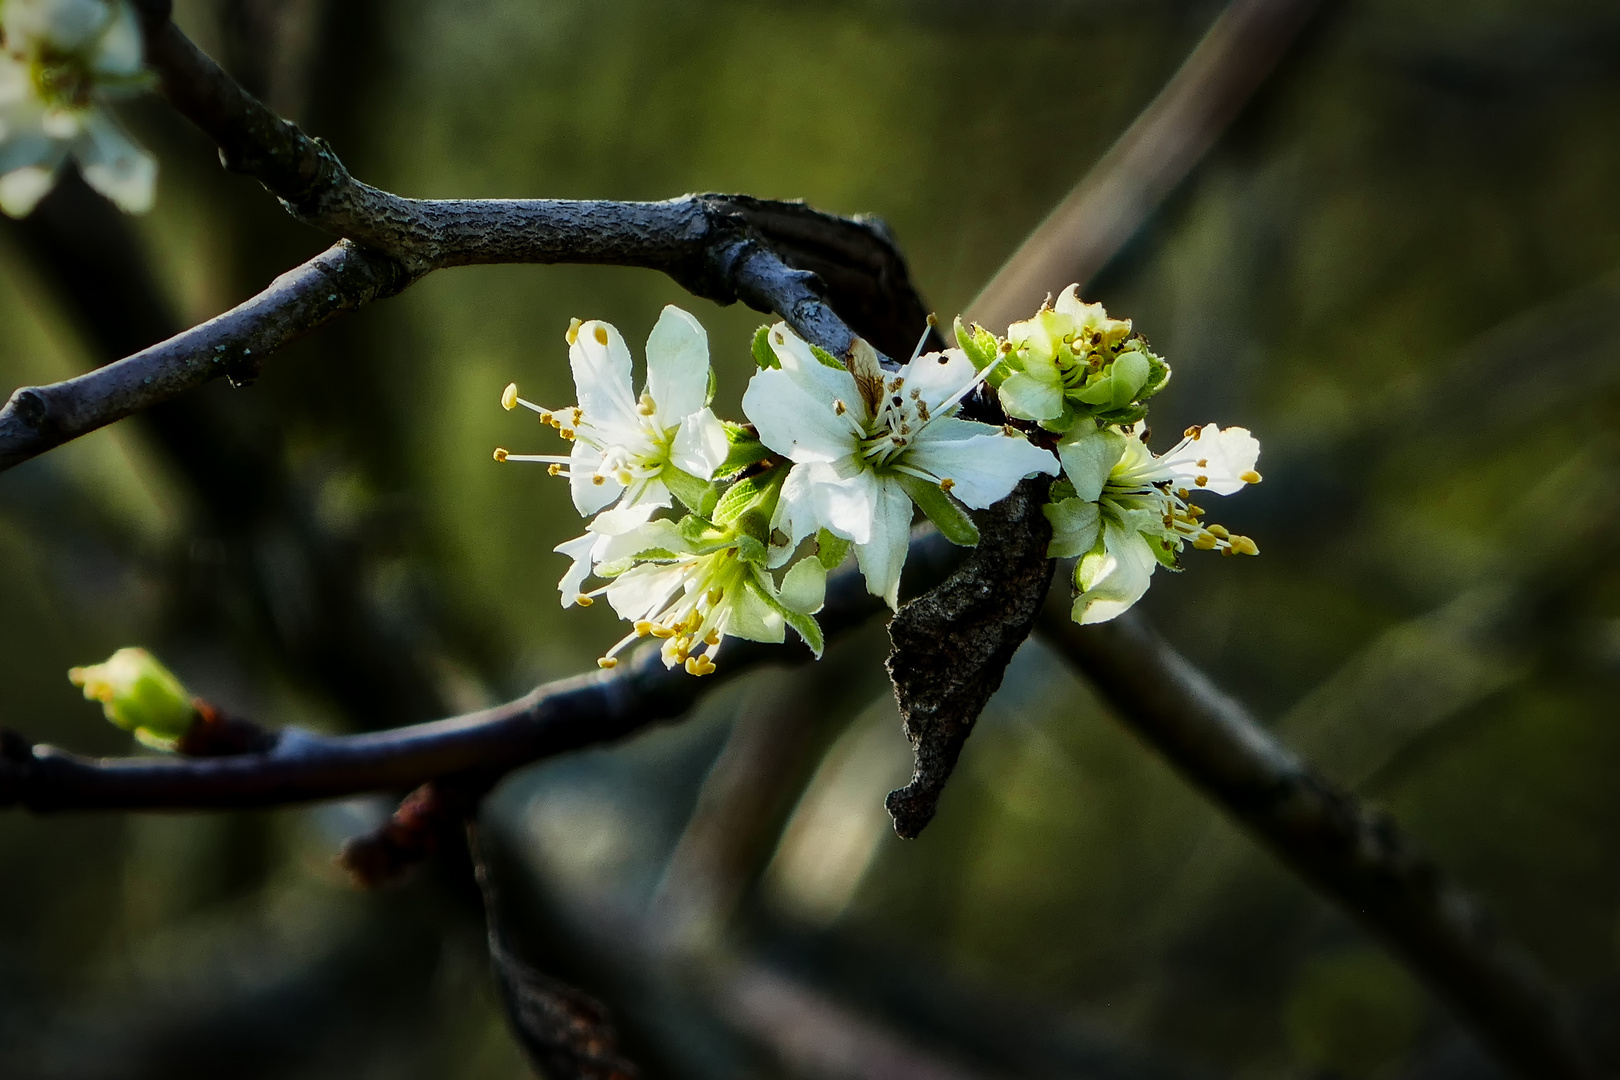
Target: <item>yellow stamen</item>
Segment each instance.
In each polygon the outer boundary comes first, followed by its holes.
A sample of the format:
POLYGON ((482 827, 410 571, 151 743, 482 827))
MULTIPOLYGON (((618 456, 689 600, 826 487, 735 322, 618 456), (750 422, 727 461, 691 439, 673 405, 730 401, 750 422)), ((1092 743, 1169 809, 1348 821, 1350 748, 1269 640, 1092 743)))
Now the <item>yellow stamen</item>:
POLYGON ((1239 479, 1248 484, 1257 484, 1261 482, 1261 476, 1256 471, 1250 470, 1240 474, 1239 479))
POLYGON ((500 399, 502 407, 509 412, 516 407, 518 400, 518 390, 516 382, 507 385, 502 394, 500 399))
POLYGON ((601 325, 596 325, 594 332, 594 337, 600 345, 606 346, 608 343, 608 335, 605 327, 601 325))
POLYGON ((1232 549, 1236 551, 1240 554, 1249 555, 1259 555, 1258 548, 1252 539, 1245 536, 1237 536, 1232 538, 1232 549))
POLYGON ((579 329, 583 322, 577 318, 573 318, 565 335, 567 342, 570 346, 576 343, 579 329))
POLYGON ((611 657, 601 657, 597 662, 599 667, 603 669, 611 669, 617 666, 618 662, 617 658, 611 657))
POLYGON ((509 452, 506 448, 496 447, 493 452, 493 459, 497 462, 505 462, 509 456, 509 452))
POLYGON ((641 620, 634 623, 634 630, 638 637, 645 637, 652 633, 654 629, 654 624, 646 620, 641 620))
POLYGON ((606 478, 600 475, 593 475, 592 480, 593 485, 600 486, 604 484, 606 480, 606 478))
POLYGON ((1212 524, 1207 527, 1208 532, 1219 539, 1230 539, 1230 534, 1226 528, 1218 524, 1212 524))
POLYGON ((1208 476, 1200 475, 1195 478, 1195 484, 1201 488, 1206 486, 1208 482, 1208 476))
POLYGON ((946 477, 939 482, 939 486, 942 491, 947 493, 950 492, 955 485, 954 479, 946 477))
POLYGON ((1217 542, 1215 536, 1208 532, 1202 532, 1192 541, 1192 545, 1195 549, 1202 550, 1212 550, 1216 548, 1217 542))
POLYGON ((721 639, 720 634, 716 631, 711 631, 704 639, 705 644, 711 647, 717 646, 721 639))
POLYGON ((576 597, 576 604, 582 608, 591 606, 594 602, 593 598, 583 595, 576 597))
POLYGON ((1184 436, 1197 440, 1200 436, 1201 428, 1195 425, 1187 428, 1184 433, 1184 436))
POLYGON ((548 474, 552 476, 557 476, 561 475, 562 467, 559 463, 553 463, 548 468, 548 474))
POLYGON ((649 631, 655 638, 666 639, 673 638, 677 631, 672 627, 656 624, 652 624, 649 631))

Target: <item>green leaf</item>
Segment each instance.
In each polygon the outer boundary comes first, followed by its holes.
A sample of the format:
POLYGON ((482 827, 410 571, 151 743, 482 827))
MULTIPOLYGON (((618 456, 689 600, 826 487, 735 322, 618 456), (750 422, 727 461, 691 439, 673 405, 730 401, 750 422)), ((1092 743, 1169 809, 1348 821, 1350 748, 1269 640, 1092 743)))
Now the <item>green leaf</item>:
POLYGON ((900 473, 897 478, 906 493, 949 541, 960 546, 976 546, 981 538, 977 527, 962 506, 932 482, 900 473))
POLYGON ((728 455, 715 474, 722 478, 729 477, 772 456, 772 451, 758 440, 751 428, 727 421, 721 421, 729 443, 728 455))
POLYGON ((702 480, 671 465, 666 465, 660 474, 660 478, 675 497, 690 510, 700 515, 706 515, 713 511, 718 497, 718 486, 712 483, 702 480))
POLYGON ((726 526, 733 524, 746 512, 753 510, 761 512, 768 522, 774 512, 776 503, 787 469, 786 465, 780 465, 756 476, 747 477, 732 484, 720 498, 713 514, 713 520, 717 525, 726 526))
POLYGON ((780 587, 778 596, 783 606, 792 611, 813 614, 821 610, 825 600, 827 570, 818 558, 808 557, 799 560, 785 574, 780 587))
POLYGON ((844 364, 828 351, 818 346, 812 344, 810 348, 814 357, 824 366, 839 370, 847 370, 844 364))
POLYGON ((816 536, 817 556, 826 570, 830 571, 835 569, 843 563, 853 542, 823 529, 818 529, 816 536))
POLYGON ((769 343, 770 326, 762 325, 756 331, 753 337, 751 348, 756 363, 760 369, 780 368, 780 363, 769 343))
POLYGON ((813 615, 793 610, 782 603, 767 574, 760 570, 761 580, 758 584, 757 593, 801 638, 817 659, 821 658, 824 648, 824 640, 822 630, 813 615))

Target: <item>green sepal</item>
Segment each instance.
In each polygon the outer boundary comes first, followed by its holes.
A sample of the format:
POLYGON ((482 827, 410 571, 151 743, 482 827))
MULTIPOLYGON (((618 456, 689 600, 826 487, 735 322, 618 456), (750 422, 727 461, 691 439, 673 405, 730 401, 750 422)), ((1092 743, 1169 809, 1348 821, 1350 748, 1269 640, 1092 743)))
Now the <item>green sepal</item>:
POLYGON ((817 556, 826 570, 832 571, 843 563, 853 542, 823 529, 818 529, 816 534, 817 556))
POLYGON ((970 329, 965 327, 959 315, 955 320, 953 329, 958 345, 968 357, 977 370, 982 370, 994 362, 999 351, 999 343, 994 334, 976 323, 970 329))
POLYGON ((1179 563, 1177 553, 1165 539, 1145 533, 1144 538, 1155 557, 1160 564, 1172 572, 1180 572, 1182 568, 1179 563))
POLYGON ((756 331, 752 339, 751 350, 757 365, 760 369, 780 368, 780 362, 771 348, 769 342, 770 325, 762 325, 756 331))
POLYGON ((1074 485, 1066 476, 1062 476, 1054 480, 1049 489, 1048 502, 1057 503, 1069 498, 1077 498, 1078 494, 1074 485))
POLYGON ((800 637, 811 651, 816 659, 820 659, 824 650, 824 637, 819 623, 813 615, 794 611, 782 604, 777 596, 774 584, 768 584, 768 578, 766 583, 761 583, 758 589, 759 594, 771 608, 781 616, 785 624, 791 627, 800 637))
POLYGON ((962 506, 934 483, 905 474, 898 474, 896 478, 906 493, 949 541, 960 546, 976 546, 980 539, 979 530, 962 506))
MULTIPOLYGON (((760 566, 767 564, 769 551, 766 543, 756 536, 744 532, 737 536, 735 542, 738 558, 745 562, 760 566)), ((748 516, 742 520, 747 521, 748 516)))
POLYGON ((773 452, 759 440, 751 427, 722 420, 729 447, 728 456, 716 471, 716 476, 722 478, 730 477, 752 465, 768 459, 773 452))
POLYGON ((713 522, 722 527, 730 525, 750 509, 756 509, 762 512, 767 522, 774 513, 781 486, 787 471, 785 466, 781 465, 756 476, 746 477, 732 484, 720 498, 713 514, 713 522))
POLYGON ((823 348, 812 344, 810 348, 813 356, 824 366, 839 370, 848 370, 845 365, 832 354, 823 348))
POLYGON ((713 512, 719 496, 718 485, 702 480, 671 465, 666 465, 661 472, 659 478, 676 498, 692 512, 706 516, 713 512))

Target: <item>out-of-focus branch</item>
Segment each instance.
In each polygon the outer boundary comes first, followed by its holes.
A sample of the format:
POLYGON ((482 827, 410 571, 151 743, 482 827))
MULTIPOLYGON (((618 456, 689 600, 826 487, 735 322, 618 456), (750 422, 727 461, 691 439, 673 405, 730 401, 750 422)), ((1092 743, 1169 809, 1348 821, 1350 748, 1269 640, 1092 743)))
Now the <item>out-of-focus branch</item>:
POLYGON ((1039 621, 1041 635, 1087 676, 1114 707, 1119 718, 1224 810, 1250 830, 1287 865, 1388 944, 1439 997, 1448 1002, 1500 1059, 1527 1078, 1589 1080, 1597 1075, 1569 1028, 1558 997, 1531 959, 1497 932, 1479 902, 1456 886, 1401 830, 1395 821, 1328 781, 1264 730, 1240 704, 1223 693, 1138 617, 1131 614, 1098 626, 1079 627, 1070 620, 1065 590, 1055 590, 1039 621))
POLYGON ((1050 294, 1073 282, 1086 283, 1113 258, 1156 208, 1190 172, 1274 69, 1322 0, 1232 0, 1168 84, 1077 185, 1022 244, 968 307, 967 315, 993 329, 1027 316, 1050 294))

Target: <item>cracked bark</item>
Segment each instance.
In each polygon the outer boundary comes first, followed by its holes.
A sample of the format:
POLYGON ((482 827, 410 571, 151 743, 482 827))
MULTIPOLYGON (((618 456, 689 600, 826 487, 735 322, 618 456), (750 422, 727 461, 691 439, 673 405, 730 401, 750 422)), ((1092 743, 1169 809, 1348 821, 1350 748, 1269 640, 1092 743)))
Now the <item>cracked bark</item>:
POLYGON ((1006 500, 975 516, 982 539, 950 578, 925 595, 901 607, 888 627, 893 647, 887 662, 907 737, 913 746, 914 770, 909 784, 890 793, 885 802, 899 836, 914 839, 934 816, 940 796, 978 716, 1002 680, 1007 664, 1030 632, 1051 583, 1054 563, 1045 553, 1052 533, 1041 508, 1051 481, 1044 477, 1022 481, 1006 500))

